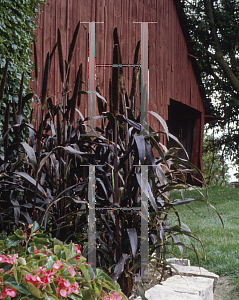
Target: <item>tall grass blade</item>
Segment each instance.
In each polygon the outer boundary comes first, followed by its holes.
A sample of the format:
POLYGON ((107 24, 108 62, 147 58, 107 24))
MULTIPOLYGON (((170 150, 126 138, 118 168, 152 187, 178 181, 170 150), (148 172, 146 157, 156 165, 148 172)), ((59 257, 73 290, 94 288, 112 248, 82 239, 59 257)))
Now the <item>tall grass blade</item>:
POLYGON ((73 54, 77 38, 80 26, 80 21, 79 21, 75 29, 73 36, 72 41, 70 45, 68 56, 68 65, 70 65, 73 57, 73 54))
MULTIPOLYGON (((114 116, 118 115, 119 113, 119 103, 120 99, 119 92, 119 68, 117 67, 113 67, 112 70, 112 89, 111 93, 112 93, 111 99, 112 103, 112 112, 114 116)), ((119 62, 119 56, 118 45, 116 45, 114 46, 113 55, 113 64, 118 64, 119 62)))
MULTIPOLYGON (((103 102, 101 98, 97 96, 97 100, 99 115, 102 115, 102 113, 104 110, 104 106, 103 102)), ((100 94, 101 96, 101 91, 99 83, 99 79, 97 76, 96 83, 96 92, 100 94)))
POLYGON ((61 131, 60 116, 60 109, 58 106, 57 113, 57 142, 59 147, 61 144, 61 138, 62 134, 61 131))
MULTIPOLYGON (((83 77, 82 70, 82 62, 80 65, 80 79, 79 86, 79 90, 82 91, 82 86, 83 80, 82 82, 83 77)), ((78 93, 77 105, 79 109, 81 102, 81 94, 83 93, 78 93)))
MULTIPOLYGON (((118 45, 118 64, 122 65, 122 59, 120 45, 119 41, 117 28, 114 28, 114 34, 113 32, 114 40, 114 44, 117 45, 118 45)), ((120 90, 123 95, 127 94, 126 93, 125 80, 123 73, 123 68, 121 67, 119 67, 119 80, 120 90)))
POLYGON ((82 72, 82 64, 80 64, 77 75, 75 82, 75 84, 72 98, 71 99, 71 106, 70 121, 71 126, 74 122, 75 115, 76 101, 78 95, 80 79, 80 76, 82 72))
POLYGON ((61 34, 59 29, 58 27, 57 40, 58 50, 59 60, 59 64, 60 70, 61 80, 63 84, 64 82, 64 66, 63 53, 62 49, 61 34))
POLYGON ((52 61, 52 59, 54 55, 56 48, 58 44, 57 42, 54 46, 50 55, 50 64, 52 61))
MULTIPOLYGON (((140 68, 135 66, 133 69, 132 81, 130 95, 129 97, 132 102, 133 97, 135 100, 136 92, 136 88, 139 75, 139 72, 140 68)), ((135 50, 134 59, 134 65, 138 65, 139 59, 140 42, 139 40, 138 42, 135 50)), ((134 111, 133 107, 132 108, 134 111)))
POLYGON ((3 72, 1 83, 0 88, 0 106, 1 108, 1 103, 3 99, 4 91, 5 84, 7 75, 7 72, 9 61, 7 58, 6 62, 3 72))
MULTIPOLYGON (((10 111, 10 103, 8 100, 5 111, 5 115, 3 127, 3 130, 4 136, 5 134, 8 130, 9 123, 10 111)), ((4 151, 6 154, 6 150, 8 146, 9 135, 8 134, 4 140, 4 151)))
POLYGON ((37 161, 34 149, 30 146, 29 145, 29 144, 25 142, 21 142, 21 144, 25 150, 29 158, 29 159, 35 174, 37 167, 37 161))
POLYGON ((14 124, 17 124, 18 123, 16 110, 15 103, 14 99, 12 99, 12 103, 13 113, 13 118, 14 124))
POLYGON ((41 100, 42 108, 43 110, 46 103, 47 99, 48 83, 50 68, 50 58, 49 53, 48 51, 45 64, 43 77, 42 90, 42 96, 41 100))
POLYGON ((114 272, 114 273, 111 277, 113 281, 117 280, 117 279, 124 270, 124 267, 125 263, 129 257, 129 255, 124 253, 123 253, 115 267, 114 272))
POLYGON ((112 97, 112 81, 110 77, 109 84, 109 100, 110 112, 113 113, 112 97))

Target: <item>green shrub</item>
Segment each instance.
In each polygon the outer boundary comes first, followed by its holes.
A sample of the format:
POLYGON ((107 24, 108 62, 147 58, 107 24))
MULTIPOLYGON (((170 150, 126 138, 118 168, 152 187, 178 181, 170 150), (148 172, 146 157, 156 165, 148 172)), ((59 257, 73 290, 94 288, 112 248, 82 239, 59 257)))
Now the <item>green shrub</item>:
MULTIPOLYGON (((25 96, 29 91, 29 87, 31 79, 31 73, 34 65, 31 58, 32 56, 31 46, 35 37, 33 33, 36 28, 38 18, 37 14, 40 10, 39 5, 44 4, 45 0, 24 0, 26 1, 18 0, 0 0, 0 73, 2 74, 7 59, 9 59, 8 74, 6 80, 4 99, 1 105, 2 108, 0 116, 0 130, 2 129, 4 112, 8 101, 12 102, 13 101, 18 102, 19 89, 23 71, 24 73, 23 89, 22 91, 25 96)), ((24 108, 24 114, 29 117, 31 109, 29 98, 24 108)), ((10 123, 13 124, 13 111, 11 106, 10 123)))

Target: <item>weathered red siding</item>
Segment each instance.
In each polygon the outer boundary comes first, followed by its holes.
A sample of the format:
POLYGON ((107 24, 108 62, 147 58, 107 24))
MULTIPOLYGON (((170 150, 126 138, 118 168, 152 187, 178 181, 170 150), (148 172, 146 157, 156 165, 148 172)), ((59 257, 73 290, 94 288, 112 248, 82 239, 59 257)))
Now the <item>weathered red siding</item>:
MULTIPOLYGON (((134 24, 133 21, 157 21, 157 24, 149 24, 149 93, 150 109, 159 113, 166 121, 168 117, 168 107, 171 99, 187 105, 201 112, 204 118, 204 108, 196 78, 188 52, 187 45, 180 23, 174 0, 93 0, 89 1, 81 0, 47 0, 47 6, 43 6, 43 12, 40 16, 40 22, 37 32, 38 40, 37 44, 39 65, 41 69, 39 83, 41 79, 46 53, 51 51, 57 39, 57 27, 61 32, 64 56, 67 60, 67 53, 77 21, 101 21, 105 24, 96 24, 96 31, 97 55, 96 60, 97 64, 112 64, 113 36, 113 28, 117 26, 121 45, 122 59, 124 64, 132 64, 137 41, 140 40, 140 24, 134 24)), ((87 43, 88 35, 88 24, 81 24, 72 65, 71 80, 74 80, 79 64, 83 63, 83 74, 86 85, 88 78, 87 61, 88 47, 87 43)), ((51 67, 50 82, 50 93, 55 103, 61 103, 61 85, 58 61, 58 55, 57 50, 51 67)), ((103 96, 108 97, 108 87, 111 74, 111 68, 96 67, 103 96)), ((124 68, 127 90, 130 91, 132 68, 124 68)), ((80 109, 83 114, 87 115, 87 97, 85 95, 80 109)), ((202 118, 199 133, 199 149, 196 153, 201 153, 201 142, 204 120, 202 118)))

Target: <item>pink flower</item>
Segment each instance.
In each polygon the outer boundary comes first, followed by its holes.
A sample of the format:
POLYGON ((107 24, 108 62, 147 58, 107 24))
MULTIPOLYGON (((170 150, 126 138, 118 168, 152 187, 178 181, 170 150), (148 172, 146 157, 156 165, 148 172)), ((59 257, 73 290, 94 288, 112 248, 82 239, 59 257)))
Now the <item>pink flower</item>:
POLYGON ((5 287, 6 294, 10 297, 15 297, 16 295, 16 289, 12 289, 8 287, 5 287))
POLYGON ((68 297, 68 295, 70 295, 73 291, 72 287, 67 287, 69 288, 59 288, 61 289, 58 288, 57 290, 60 296, 64 297, 68 297))
POLYGON ((81 250, 79 250, 83 247, 81 246, 75 246, 75 250, 77 254, 81 254, 81 250))
POLYGON ((35 276, 31 274, 28 273, 25 278, 25 282, 29 282, 36 286, 38 287, 36 288, 39 288, 41 284, 41 278, 39 276, 35 276))
POLYGON ((36 254, 40 253, 39 249, 38 251, 35 245, 34 247, 34 253, 36 254))
POLYGON ((78 294, 79 294, 79 289, 78 291, 79 285, 76 281, 72 286, 71 284, 72 290, 73 288, 73 293, 78 294))
POLYGON ((69 297, 67 296, 73 293, 78 294, 79 294, 79 289, 78 291, 79 285, 76 281, 74 284, 70 284, 70 282, 69 281, 64 279, 65 278, 58 278, 58 285, 59 287, 55 290, 57 290, 58 296, 65 297, 69 297))
POLYGON ((121 295, 120 297, 118 292, 114 292, 113 294, 106 296, 104 296, 102 300, 122 300, 122 296, 121 295))
POLYGON ((43 274, 44 272, 45 266, 41 267, 39 267, 38 270, 37 275, 43 274))
POLYGON ((62 278, 61 277, 58 281, 58 285, 62 287, 60 288, 67 288, 71 286, 69 285, 71 285, 69 281, 62 278))
POLYGON ((1 255, 0 258, 0 262, 5 263, 12 264, 12 266, 15 262, 16 258, 18 258, 18 254, 15 254, 12 256, 9 255, 7 258, 5 255, 1 255))
POLYGON ((69 272, 70 272, 72 277, 76 276, 74 275, 76 274, 74 269, 70 266, 69 267, 69 272))
POLYGON ((61 261, 59 260, 57 260, 57 262, 53 264, 53 270, 59 270, 64 267, 63 266, 63 265, 61 261))
POLYGON ((13 256, 8 255, 10 256, 6 257, 6 255, 1 255, 0 258, 0 262, 5 263, 12 264, 12 266, 15 262, 16 258, 18 258, 18 254, 14 254, 13 256))
POLYGON ((67 290, 65 289, 60 289, 59 294, 63 297, 67 297, 68 295, 67 294, 67 290))
POLYGON ((6 289, 3 289, 1 294, 0 299, 6 298, 5 297, 7 294, 5 290, 6 289))
POLYGON ((43 287, 44 290, 46 286, 46 284, 51 283, 53 279, 53 274, 54 276, 55 272, 50 272, 52 271, 48 270, 47 271, 40 275, 41 283, 42 283, 43 287), (42 277, 41 275, 43 275, 42 277))
POLYGON ((75 246, 75 250, 78 255, 74 258, 77 260, 81 259, 80 258, 81 250, 79 250, 83 247, 81 246, 75 246))
POLYGON ((52 251, 45 246, 43 246, 44 251, 45 249, 45 254, 53 254, 52 251))
POLYGON ((4 299, 7 295, 10 297, 15 297, 16 295, 16 289, 12 289, 8 287, 4 286, 1 294, 0 299, 4 299))

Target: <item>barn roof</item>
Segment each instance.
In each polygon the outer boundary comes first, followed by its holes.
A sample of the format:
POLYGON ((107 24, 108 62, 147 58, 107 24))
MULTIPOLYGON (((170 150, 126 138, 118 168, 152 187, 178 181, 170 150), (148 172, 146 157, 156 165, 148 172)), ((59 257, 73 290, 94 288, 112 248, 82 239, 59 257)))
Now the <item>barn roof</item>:
POLYGON ((204 106, 205 110, 206 120, 206 122, 212 121, 211 120, 210 116, 214 115, 214 109, 210 99, 206 96, 206 94, 202 80, 201 75, 201 71, 198 64, 196 60, 197 58, 194 51, 193 46, 194 43, 189 33, 188 25, 188 21, 186 15, 184 11, 184 6, 181 0, 174 0, 182 30, 184 35, 187 46, 187 47, 193 68, 199 88, 199 89, 204 106))

